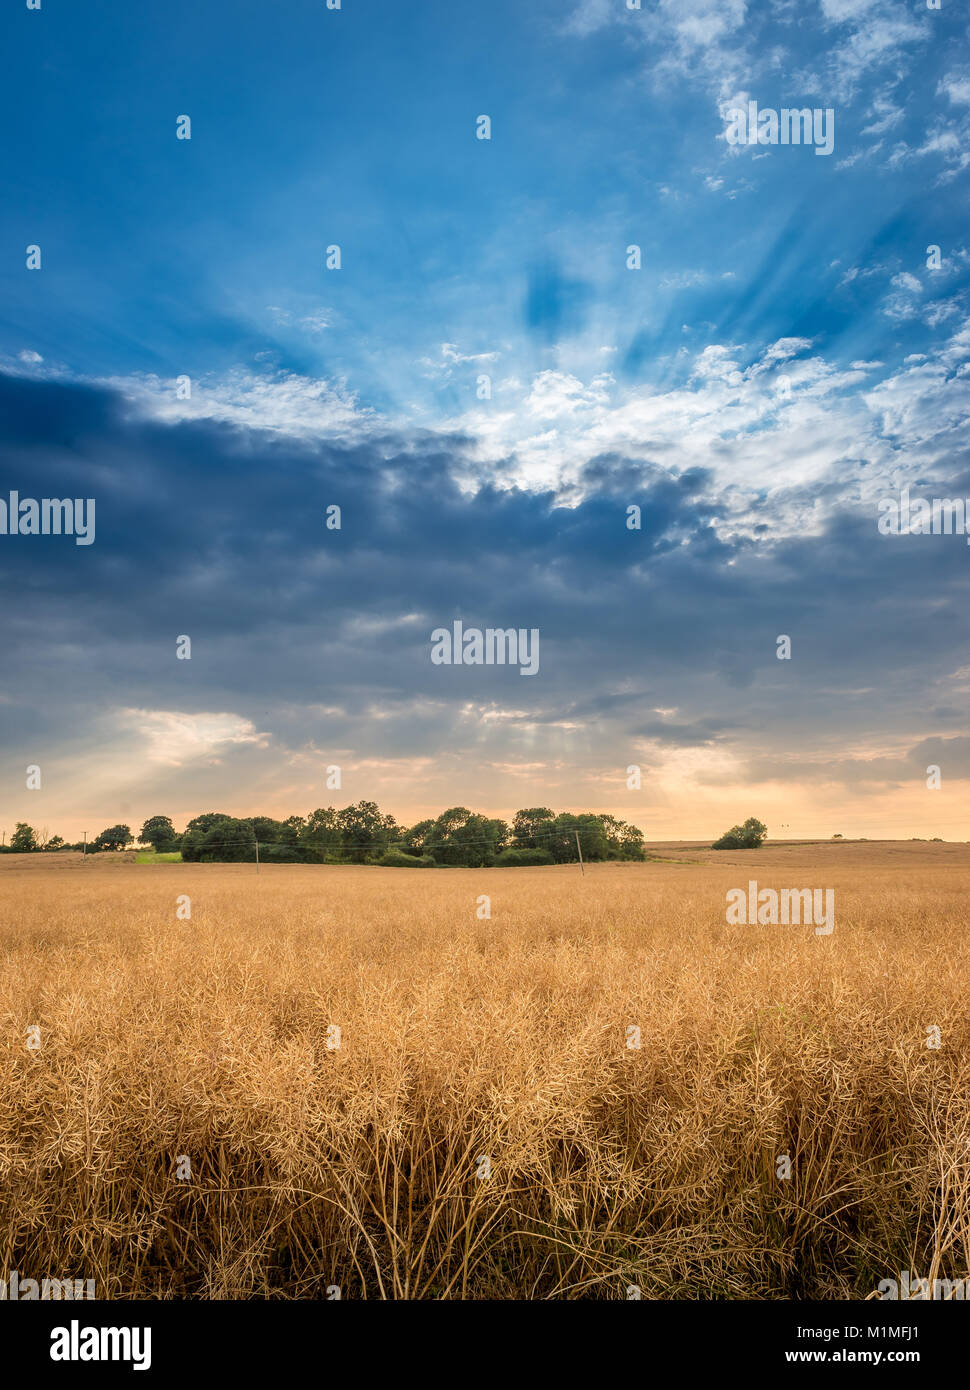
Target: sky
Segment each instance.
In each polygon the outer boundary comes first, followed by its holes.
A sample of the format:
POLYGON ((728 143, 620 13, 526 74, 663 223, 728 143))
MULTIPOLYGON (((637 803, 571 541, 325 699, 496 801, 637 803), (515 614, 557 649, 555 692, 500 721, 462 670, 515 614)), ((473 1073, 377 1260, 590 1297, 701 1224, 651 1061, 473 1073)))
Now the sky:
POLYGON ((406 824, 455 804, 505 817, 524 806, 612 812, 656 839, 707 838, 754 814, 773 836, 970 837, 970 548, 967 535, 879 531, 887 498, 970 499, 970 19, 954 0, 785 0, 767 5, 731 0, 498 0, 485 6, 394 0, 188 2, 43 0, 4 6, 0 231, 0 498, 95 499, 94 542, 65 535, 0 534, 0 829, 21 820, 69 838, 167 813, 178 827, 205 810, 286 815, 370 798, 406 824), (454 624, 539 632, 540 669, 432 662, 432 633, 454 624), (763 113, 806 108, 828 122, 833 146, 732 141, 732 121, 754 101, 763 113))

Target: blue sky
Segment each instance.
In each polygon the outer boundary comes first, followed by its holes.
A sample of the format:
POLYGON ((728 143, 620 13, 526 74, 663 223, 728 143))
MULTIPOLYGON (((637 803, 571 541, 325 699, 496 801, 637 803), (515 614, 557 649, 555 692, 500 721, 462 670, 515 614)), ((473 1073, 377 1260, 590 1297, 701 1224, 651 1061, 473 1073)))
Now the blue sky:
POLYGON ((0 537, 5 603, 1 815, 73 829, 84 821, 222 809, 304 810, 327 802, 321 768, 341 763, 347 801, 370 795, 404 818, 460 801, 497 814, 529 803, 614 810, 655 836, 709 834, 750 813, 799 833, 968 834, 968 550, 963 536, 878 536, 877 500, 906 485, 928 497, 968 496, 970 48, 963 9, 871 0, 768 5, 719 0, 505 4, 295 3, 43 4, 6 8, 0 23, 10 76, 0 96, 5 131, 0 237, 0 494, 97 497, 98 542, 82 549, 55 537, 0 537), (541 627, 542 674, 431 667, 428 634, 458 616, 481 625, 541 627), (727 112, 748 103, 833 110, 835 149, 730 145, 727 112), (22 784, 25 763, 49 764, 42 812, 22 784), (323 533, 327 503, 344 506, 344 530, 323 533), (193 635, 192 664, 174 662, 174 637, 193 635), (774 659, 778 633, 793 635, 793 661, 774 659), (623 771, 642 764, 644 789, 628 792, 623 771), (927 763, 942 765, 943 789, 925 789, 927 763), (42 247, 42 270, 25 270, 26 246, 42 247), (643 530, 625 529, 628 505, 642 506, 643 530), (175 139, 180 115, 191 116, 192 140, 175 139))

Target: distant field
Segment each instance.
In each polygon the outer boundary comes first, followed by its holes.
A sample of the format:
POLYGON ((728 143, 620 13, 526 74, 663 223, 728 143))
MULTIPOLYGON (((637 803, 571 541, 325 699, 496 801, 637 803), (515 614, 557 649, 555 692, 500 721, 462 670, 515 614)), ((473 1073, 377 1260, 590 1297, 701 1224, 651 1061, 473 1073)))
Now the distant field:
POLYGON ((930 869, 938 865, 966 865, 970 860, 970 844, 962 842, 855 840, 796 841, 790 842, 768 840, 760 850, 714 850, 705 842, 658 842, 644 844, 649 856, 668 860, 685 859, 712 866, 738 865, 742 867, 754 862, 764 867, 806 867, 822 869, 852 866, 864 868, 895 867, 911 864, 930 869))
POLYGON ((137 864, 160 863, 180 863, 182 859, 181 852, 157 853, 150 851, 139 851, 135 855, 137 864))
POLYGON ((31 1276, 94 1277, 100 1297, 323 1297, 337 1284, 344 1298, 625 1298, 632 1284, 647 1298, 863 1298, 904 1268, 929 1277, 966 1277, 970 1264, 970 845, 902 842, 769 845, 760 851, 715 853, 698 845, 652 845, 651 852, 672 862, 478 870, 425 873, 373 868, 132 863, 133 855, 0 855, 0 1268, 31 1276), (724 894, 752 878, 762 886, 834 888, 835 931, 823 938, 808 927, 728 926, 724 894), (40 1050, 28 1050, 29 1028, 39 1027, 40 1050), (479 917, 481 894, 491 897, 491 918, 479 917))

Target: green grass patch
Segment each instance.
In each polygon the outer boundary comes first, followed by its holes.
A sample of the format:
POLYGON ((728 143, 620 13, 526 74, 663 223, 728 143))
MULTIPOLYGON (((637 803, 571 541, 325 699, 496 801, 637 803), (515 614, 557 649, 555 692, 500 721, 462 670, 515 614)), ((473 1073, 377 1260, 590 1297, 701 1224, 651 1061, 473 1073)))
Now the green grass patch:
POLYGON ((167 863, 175 863, 182 862, 181 852, 177 851, 175 852, 157 853, 153 851, 139 851, 136 855, 136 863, 140 864, 167 863))

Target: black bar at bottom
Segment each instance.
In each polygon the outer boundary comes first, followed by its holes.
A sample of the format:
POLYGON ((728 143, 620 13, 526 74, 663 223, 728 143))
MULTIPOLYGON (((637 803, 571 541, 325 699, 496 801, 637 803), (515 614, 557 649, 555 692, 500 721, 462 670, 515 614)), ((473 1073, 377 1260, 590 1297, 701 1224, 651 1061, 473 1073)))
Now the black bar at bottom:
MULTIPOLYGON (((941 1372, 961 1356, 968 1334, 963 1304, 950 1301, 871 1302, 838 1303, 673 1302, 465 1303, 263 1302, 0 1302, 0 1327, 5 1363, 15 1354, 20 1382, 41 1370, 67 1381, 84 1372, 177 1378, 187 1374, 245 1372, 247 1380, 307 1361, 323 1372, 338 1350, 345 1375, 357 1359, 370 1380, 385 1356, 392 1375, 405 1367, 433 1376, 443 1334, 458 1332, 479 1376, 491 1360, 502 1375, 540 1362, 546 1380, 561 1361, 565 1373, 576 1376, 575 1355, 581 1349, 599 1359, 603 1375, 613 1374, 621 1351, 646 1373, 663 1367, 693 1374, 762 1371, 784 1378, 789 1370, 848 1366, 941 1372)), ((449 1376, 462 1373, 452 1349, 449 1376)))

